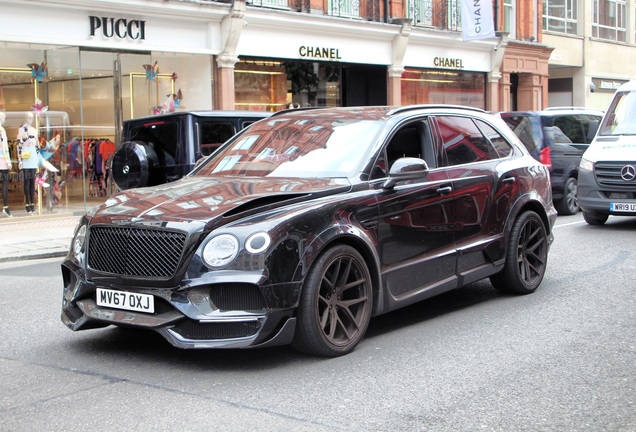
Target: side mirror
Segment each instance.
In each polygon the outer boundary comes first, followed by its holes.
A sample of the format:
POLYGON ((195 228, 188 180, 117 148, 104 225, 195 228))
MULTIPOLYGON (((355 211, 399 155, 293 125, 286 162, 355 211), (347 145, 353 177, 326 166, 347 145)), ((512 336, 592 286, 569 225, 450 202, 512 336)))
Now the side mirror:
POLYGON ((390 168, 389 177, 382 187, 385 189, 392 189, 398 182, 423 178, 429 172, 429 168, 426 162, 422 159, 409 157, 405 157, 396 160, 390 168))

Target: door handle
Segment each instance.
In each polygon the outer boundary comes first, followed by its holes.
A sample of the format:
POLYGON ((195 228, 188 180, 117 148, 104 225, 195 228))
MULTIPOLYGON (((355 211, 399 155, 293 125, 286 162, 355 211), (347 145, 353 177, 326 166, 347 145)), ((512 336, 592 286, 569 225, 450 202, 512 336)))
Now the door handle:
POLYGON ((516 178, 512 176, 511 177, 507 177, 502 180, 503 183, 508 185, 513 184, 516 180, 516 178))
POLYGON ((449 193, 452 192, 452 187, 450 186, 445 186, 447 187, 442 187, 437 189, 437 193, 441 195, 444 195, 449 193))

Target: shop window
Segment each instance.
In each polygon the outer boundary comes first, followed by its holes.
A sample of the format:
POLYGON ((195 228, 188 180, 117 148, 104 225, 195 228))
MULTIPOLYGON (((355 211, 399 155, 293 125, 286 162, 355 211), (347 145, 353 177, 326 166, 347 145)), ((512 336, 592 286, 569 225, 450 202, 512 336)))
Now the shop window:
POLYGON ((235 105, 236 109, 240 109, 260 111, 277 111, 285 108, 287 100, 287 78, 284 67, 281 62, 269 61, 252 61, 248 60, 237 63, 234 74, 235 76, 235 105))
POLYGON ((592 36, 601 39, 613 41, 626 42, 626 0, 593 0, 593 8, 592 36))
POLYGON ((577 34, 577 22, 578 18, 577 9, 577 0, 543 0, 543 30, 546 31, 570 34, 577 34))
POLYGON ((446 104, 465 105, 485 109, 485 74, 481 73, 445 70, 421 70, 408 68, 402 75, 401 83, 402 105, 421 104, 446 104))
POLYGON ((235 66, 235 109, 241 109, 263 111, 276 111, 284 109, 292 104, 296 107, 321 106, 341 106, 341 79, 342 67, 339 63, 331 62, 289 61, 243 60, 235 66))
POLYGON ((360 17, 360 0, 328 0, 328 10, 329 15, 333 16, 342 17, 360 17))
POLYGON ((516 38, 516 0, 504 0, 503 5, 503 30, 509 33, 509 38, 516 38))
POLYGON ((289 4, 288 0, 247 0, 247 4, 251 6, 268 8, 283 9, 289 9, 289 4))
POLYGON ((406 7, 406 17, 413 19, 413 24, 421 26, 432 27, 445 30, 457 31, 461 30, 461 0, 445 0, 441 1, 425 0, 408 0, 406 7))

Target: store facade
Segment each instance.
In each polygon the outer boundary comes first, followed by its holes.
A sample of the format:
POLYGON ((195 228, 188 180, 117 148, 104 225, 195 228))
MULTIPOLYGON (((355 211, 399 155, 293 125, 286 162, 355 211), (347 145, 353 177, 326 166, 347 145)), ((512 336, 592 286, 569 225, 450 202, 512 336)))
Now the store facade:
POLYGON ((126 119, 147 115, 166 109, 167 105, 176 103, 189 109, 208 109, 212 106, 214 73, 212 58, 221 50, 220 32, 211 30, 227 12, 227 8, 208 8, 204 11, 180 7, 181 15, 176 15, 169 8, 145 7, 94 11, 81 5, 94 6, 94 2, 77 2, 72 5, 38 5, 37 14, 29 2, 8 2, 2 4, 0 45, 3 53, 0 59, 0 111, 7 113, 5 127, 13 162, 10 175, 9 202, 14 214, 24 206, 24 179, 18 165, 17 135, 28 113, 35 113, 35 127, 41 142, 50 142, 57 137, 60 147, 41 152, 60 172, 40 171, 37 188, 38 204, 36 213, 43 214, 81 203, 88 208, 112 192, 112 184, 106 176, 107 153, 103 150, 118 142, 122 123, 126 119), (176 94, 187 95, 181 102, 174 99, 176 94), (29 16, 29 26, 24 25, 24 16, 29 16))
MULTIPOLYGON (((14 162, 18 160, 16 137, 27 113, 35 113, 36 127, 42 145, 59 137, 60 147, 44 152, 59 173, 41 171, 43 185, 37 189, 39 215, 81 203, 88 209, 115 190, 107 180, 108 149, 119 147, 122 121, 167 110, 230 109, 276 111, 291 106, 401 105, 431 103, 451 103, 492 109, 497 99, 497 86, 493 84, 493 57, 500 40, 464 42, 458 32, 442 32, 412 27, 409 19, 396 19, 389 23, 346 19, 246 6, 241 0, 228 3, 128 1, 100 2, 81 0, 70 5, 54 2, 42 2, 34 14, 29 3, 1 0, 3 12, 0 16, 0 111, 7 113, 6 129, 14 162), (29 27, 23 25, 23 16, 29 16, 29 27), (55 32, 48 31, 55 21, 55 32)), ((10 207, 20 210, 24 205, 23 178, 15 162, 10 175, 10 207)))

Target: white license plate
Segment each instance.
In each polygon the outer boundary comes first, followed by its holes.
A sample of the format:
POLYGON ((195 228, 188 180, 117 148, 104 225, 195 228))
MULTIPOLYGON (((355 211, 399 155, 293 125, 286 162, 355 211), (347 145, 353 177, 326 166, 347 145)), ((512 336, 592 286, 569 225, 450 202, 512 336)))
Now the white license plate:
POLYGON ((99 288, 98 287, 96 292, 97 296, 97 305, 113 308, 150 313, 154 313, 154 298, 152 295, 130 292, 121 291, 99 288))
POLYGON ((621 202, 616 203, 612 202, 611 204, 610 202, 610 211, 619 212, 636 212, 636 203, 619 203, 621 202))

